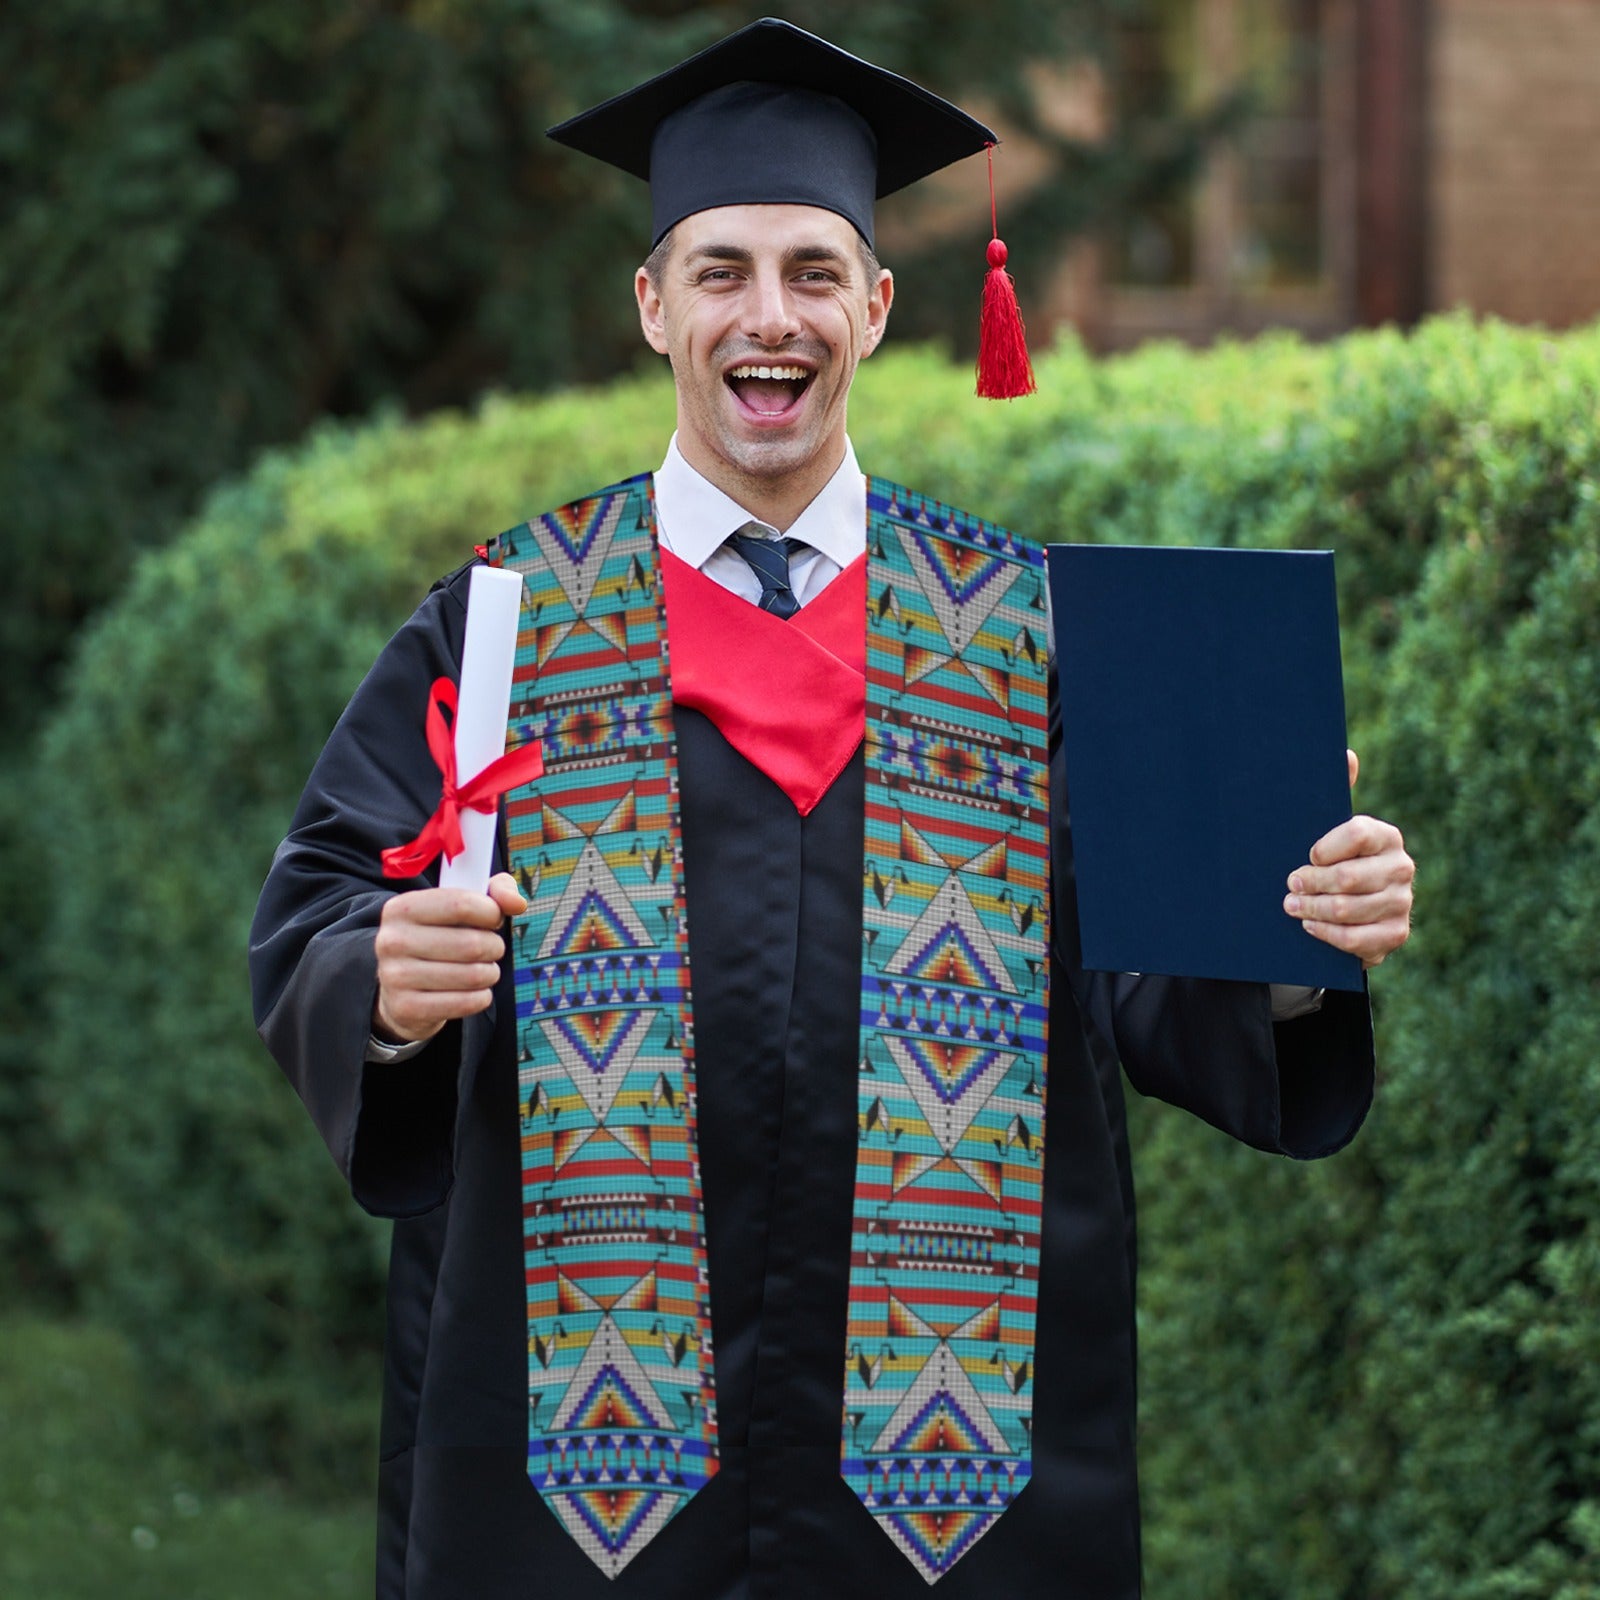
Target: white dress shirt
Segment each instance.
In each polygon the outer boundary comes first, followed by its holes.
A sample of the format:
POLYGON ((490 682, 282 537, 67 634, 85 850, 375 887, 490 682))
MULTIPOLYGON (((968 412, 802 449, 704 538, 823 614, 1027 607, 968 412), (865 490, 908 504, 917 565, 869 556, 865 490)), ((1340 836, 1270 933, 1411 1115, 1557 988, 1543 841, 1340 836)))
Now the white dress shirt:
MULTIPOLYGON (((731 534, 747 528, 769 538, 780 538, 779 532, 750 513, 689 465, 680 452, 675 433, 654 482, 660 546, 727 589, 756 604, 760 598, 762 584, 752 568, 726 541, 731 534)), ((796 552, 789 564, 791 588, 798 604, 813 598, 866 549, 866 482, 847 438, 844 458, 834 474, 783 535, 802 541, 807 548, 796 552)))

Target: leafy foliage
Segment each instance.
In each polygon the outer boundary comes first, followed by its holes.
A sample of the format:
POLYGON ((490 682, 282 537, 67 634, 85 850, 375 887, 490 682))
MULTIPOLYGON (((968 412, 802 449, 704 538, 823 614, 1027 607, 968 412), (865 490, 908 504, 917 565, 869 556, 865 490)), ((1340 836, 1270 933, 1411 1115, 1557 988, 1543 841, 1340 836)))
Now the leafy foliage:
POLYGON ((335 1174, 252 1034, 243 953, 255 896, 309 763, 358 678, 417 596, 416 574, 455 565, 487 531, 510 523, 557 481, 569 495, 623 470, 618 449, 663 431, 671 408, 660 385, 636 385, 609 396, 526 407, 490 406, 475 423, 448 416, 415 433, 389 421, 358 432, 322 431, 295 457, 267 457, 247 479, 217 494, 187 538, 147 562, 83 651, 68 699, 48 730, 44 767, 64 798, 53 843, 58 892, 49 950, 50 1050, 40 1097, 67 1167, 42 1210, 59 1261, 80 1289, 84 1306, 130 1335, 180 1412, 258 1467, 295 1459, 310 1474, 357 1471, 371 1416, 372 1354, 382 1337, 383 1230, 353 1215, 335 1174))
MULTIPOLYGON (((543 129, 761 15, 754 4, 673 0, 401 0, 384 6, 300 0, 205 8, 184 0, 22 0, 0 12, 0 58, 8 88, 0 115, 0 487, 10 520, 10 582, 0 617, 0 710, 12 739, 38 715, 41 669, 54 670, 74 627, 118 588, 138 551, 167 539, 207 486, 326 415, 359 415, 396 400, 412 413, 467 403, 494 386, 531 390, 613 375, 637 362, 640 342, 625 286, 644 251, 642 186, 547 143, 543 129)), ((946 0, 915 7, 836 0, 794 0, 789 17, 937 85, 983 96, 1032 129, 1080 181, 1040 192, 1031 231, 1053 242, 1172 167, 1116 143, 1097 154, 1056 136, 1033 115, 1028 64, 1095 49, 1128 0, 1086 0, 1041 11, 1024 0, 996 0, 981 10, 946 0)), ((967 251, 961 291, 975 308, 982 244, 967 251)), ((988 219, 976 174, 972 228, 988 219)), ((1167 142, 1179 155, 1196 142, 1180 127, 1167 142)))
MULTIPOLYGON (((1338 549, 1351 715, 1366 808, 1400 820, 1422 868, 1417 936, 1374 980, 1383 1077, 1371 1124, 1348 1153, 1306 1169, 1266 1160, 1158 1106, 1135 1106, 1142 1213, 1143 1437, 1151 1594, 1236 1600, 1427 1600, 1600 1595, 1600 1334, 1600 1134, 1600 937, 1593 896, 1600 861, 1600 330, 1549 337, 1446 318, 1407 338, 1373 333, 1317 349, 1281 338, 1199 354, 1161 346, 1100 365, 1069 344, 1040 360, 1041 395, 1011 407, 971 402, 969 373, 925 348, 886 352, 861 368, 852 429, 865 463, 1024 530, 1079 539, 1338 549)), ((48 740, 47 791, 62 796, 44 982, 53 1007, 47 1126, 62 1174, 48 1208, 64 1262, 92 1307, 117 1317, 157 1373, 186 1375, 193 1414, 230 1424, 237 1448, 353 1472, 376 1353, 379 1250, 250 1033, 239 955, 253 897, 302 776, 355 679, 431 573, 453 565, 483 533, 656 460, 672 407, 665 382, 641 377, 603 392, 488 405, 478 417, 329 429, 215 497, 183 541, 151 560, 87 645, 48 740)))
POLYGON ((224 1594, 231 1600, 343 1600, 371 1589, 372 1517, 369 1494, 348 1503, 296 1503, 281 1484, 219 1482, 212 1463, 185 1452, 169 1438, 128 1343, 111 1329, 32 1317, 9 1317, 0 1323, 0 1590, 8 1595, 53 1600, 172 1600, 176 1596, 224 1594))
POLYGON ((1352 1151, 1312 1172, 1286 1172, 1222 1147, 1182 1119, 1150 1113, 1143 1122, 1146 1454, 1154 1593, 1422 1600, 1600 1594, 1596 1525, 1596 1208, 1600 945, 1592 897, 1600 867, 1600 445, 1592 425, 1600 389, 1600 343, 1591 332, 1557 346, 1539 336, 1442 322, 1414 341, 1350 340, 1332 360, 1334 382, 1317 431, 1332 443, 1281 460, 1283 488, 1275 510, 1251 512, 1236 534, 1253 542, 1311 485, 1290 538, 1340 548, 1355 741, 1365 757, 1365 804, 1402 821, 1421 868, 1416 938, 1376 980, 1382 1074, 1378 1110, 1352 1151))

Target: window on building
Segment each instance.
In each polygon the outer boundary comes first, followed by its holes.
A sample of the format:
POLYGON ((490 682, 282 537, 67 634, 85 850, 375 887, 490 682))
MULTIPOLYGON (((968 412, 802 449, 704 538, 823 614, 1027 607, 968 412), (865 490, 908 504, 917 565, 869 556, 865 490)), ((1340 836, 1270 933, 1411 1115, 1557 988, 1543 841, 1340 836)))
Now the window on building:
POLYGON ((1204 338, 1225 330, 1249 331, 1274 323, 1327 333, 1350 324, 1353 308, 1354 82, 1354 0, 1149 0, 1140 17, 1122 30, 1113 73, 1114 114, 1158 128, 1164 118, 1197 112, 1231 94, 1243 95, 1247 113, 1238 131, 1213 147, 1192 187, 1122 219, 1103 242, 1094 334, 1101 343, 1121 344, 1162 332, 1204 338))

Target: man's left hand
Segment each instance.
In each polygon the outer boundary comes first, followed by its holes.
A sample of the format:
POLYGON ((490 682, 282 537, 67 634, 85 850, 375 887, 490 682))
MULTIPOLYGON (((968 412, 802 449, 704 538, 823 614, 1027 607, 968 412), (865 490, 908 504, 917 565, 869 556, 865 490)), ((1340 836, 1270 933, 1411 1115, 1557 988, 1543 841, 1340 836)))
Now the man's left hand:
MULTIPOLYGON (((1359 956, 1365 968, 1375 966, 1409 938, 1415 864, 1405 849, 1401 833, 1393 824, 1359 814, 1322 836, 1311 848, 1310 862, 1291 873, 1283 909, 1301 920, 1306 931, 1330 944, 1359 956)), ((1354 751, 1347 752, 1351 786, 1355 784, 1360 765, 1354 751)))

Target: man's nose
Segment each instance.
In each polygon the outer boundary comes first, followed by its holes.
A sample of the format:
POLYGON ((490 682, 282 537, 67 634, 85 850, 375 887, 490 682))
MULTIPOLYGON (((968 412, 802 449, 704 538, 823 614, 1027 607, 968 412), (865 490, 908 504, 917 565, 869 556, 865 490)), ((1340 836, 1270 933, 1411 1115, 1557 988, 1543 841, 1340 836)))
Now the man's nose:
POLYGON ((779 273, 758 275, 753 281, 746 332, 764 346, 777 347, 799 333, 799 323, 791 290, 779 273))

